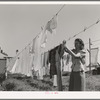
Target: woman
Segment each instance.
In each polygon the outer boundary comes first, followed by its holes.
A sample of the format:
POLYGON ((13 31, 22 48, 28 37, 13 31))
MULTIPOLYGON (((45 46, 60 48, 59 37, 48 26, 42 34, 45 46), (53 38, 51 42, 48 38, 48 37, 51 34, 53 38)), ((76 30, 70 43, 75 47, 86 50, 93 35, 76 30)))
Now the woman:
POLYGON ((73 45, 75 45, 75 49, 72 50, 72 51, 65 46, 65 51, 71 55, 72 57, 72 67, 71 65, 72 71, 70 75, 69 87, 69 91, 84 91, 85 89, 85 59, 86 53, 84 49, 84 44, 82 40, 78 38, 78 39, 75 40, 75 44, 73 45))

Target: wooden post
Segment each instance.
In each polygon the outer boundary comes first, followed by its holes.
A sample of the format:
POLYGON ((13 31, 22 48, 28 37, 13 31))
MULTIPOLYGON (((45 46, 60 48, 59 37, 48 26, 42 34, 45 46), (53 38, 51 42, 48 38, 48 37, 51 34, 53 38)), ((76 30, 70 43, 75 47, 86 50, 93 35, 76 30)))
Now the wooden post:
POLYGON ((89 37, 89 68, 91 74, 91 39, 89 37))
POLYGON ((7 56, 6 58, 6 62, 5 73, 5 78, 6 80, 8 75, 7 72, 7 56))
POLYGON ((61 68, 60 57, 58 53, 58 50, 56 50, 56 63, 57 75, 57 79, 58 91, 62 91, 63 90, 62 87, 62 79, 61 68))

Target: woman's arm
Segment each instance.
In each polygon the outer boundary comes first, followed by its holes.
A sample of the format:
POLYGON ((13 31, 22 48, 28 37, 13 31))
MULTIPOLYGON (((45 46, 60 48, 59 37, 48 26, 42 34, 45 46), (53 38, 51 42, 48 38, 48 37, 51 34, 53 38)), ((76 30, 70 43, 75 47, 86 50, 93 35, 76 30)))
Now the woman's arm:
POLYGON ((65 51, 74 57, 79 58, 80 58, 80 53, 76 54, 68 48, 65 46, 65 51))
POLYGON ((72 56, 77 58, 81 58, 81 57, 80 53, 75 54, 73 51, 66 47, 66 41, 64 40, 62 45, 63 45, 65 51, 71 55, 72 56))

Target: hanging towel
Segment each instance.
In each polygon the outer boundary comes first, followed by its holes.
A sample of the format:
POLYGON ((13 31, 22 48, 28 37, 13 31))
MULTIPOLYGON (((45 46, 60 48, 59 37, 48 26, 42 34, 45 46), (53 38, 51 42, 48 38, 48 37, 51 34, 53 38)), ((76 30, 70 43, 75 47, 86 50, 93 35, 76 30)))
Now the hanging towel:
POLYGON ((34 60, 34 70, 36 71, 40 69, 41 67, 41 47, 40 46, 41 44, 42 32, 37 36, 35 43, 35 47, 34 51, 35 49, 34 60))
POLYGON ((22 69, 21 71, 22 64, 21 66, 22 60, 22 53, 20 53, 18 57, 18 63, 16 68, 16 72, 14 73, 18 73, 22 74, 22 69))
POLYGON ((46 72, 45 73, 45 69, 44 62, 45 62, 44 59, 45 61, 44 56, 45 53, 42 53, 41 56, 41 62, 43 74, 44 76, 46 72))
POLYGON ((12 74, 15 73, 15 70, 17 66, 18 62, 19 59, 17 58, 13 67, 12 66, 12 70, 10 71, 12 74))
POLYGON ((12 57, 14 58, 9 58, 11 59, 7 60, 7 71, 9 71, 9 73, 12 69, 16 61, 16 57, 12 57))

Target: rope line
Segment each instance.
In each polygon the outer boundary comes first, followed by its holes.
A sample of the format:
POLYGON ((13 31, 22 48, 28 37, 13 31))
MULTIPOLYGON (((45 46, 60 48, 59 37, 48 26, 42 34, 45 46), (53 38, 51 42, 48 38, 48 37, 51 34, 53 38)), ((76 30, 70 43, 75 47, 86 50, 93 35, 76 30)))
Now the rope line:
POLYGON ((65 41, 68 41, 80 34, 84 32, 93 26, 99 23, 100 21, 100 20, 97 20, 97 21, 89 26, 84 28, 83 30, 76 34, 71 37, 68 37, 70 38, 65 41))

